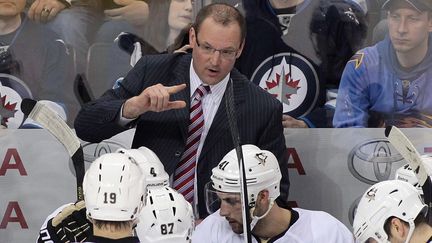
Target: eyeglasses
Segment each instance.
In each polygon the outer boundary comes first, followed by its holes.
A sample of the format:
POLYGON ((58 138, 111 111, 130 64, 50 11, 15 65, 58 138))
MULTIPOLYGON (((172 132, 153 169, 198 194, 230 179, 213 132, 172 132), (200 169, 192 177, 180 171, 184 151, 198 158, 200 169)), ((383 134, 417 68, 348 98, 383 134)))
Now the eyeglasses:
POLYGON ((222 58, 227 59, 231 59, 235 58, 236 55, 238 50, 228 49, 217 49, 208 44, 200 44, 198 40, 198 36, 196 34, 196 41, 197 45, 203 52, 204 53, 208 55, 213 55, 218 50, 222 58))

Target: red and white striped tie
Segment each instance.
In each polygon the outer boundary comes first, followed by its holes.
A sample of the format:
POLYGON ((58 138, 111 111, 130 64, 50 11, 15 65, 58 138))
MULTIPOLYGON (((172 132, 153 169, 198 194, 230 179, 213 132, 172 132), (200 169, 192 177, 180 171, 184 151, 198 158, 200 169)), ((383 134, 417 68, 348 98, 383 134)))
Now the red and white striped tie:
POLYGON ((192 203, 194 198, 194 187, 195 167, 197 159, 197 152, 204 126, 204 118, 201 101, 204 95, 206 95, 210 90, 209 86, 200 85, 196 90, 193 98, 191 102, 190 115, 190 123, 188 129, 188 136, 185 151, 182 156, 180 161, 175 171, 174 177, 173 188, 175 189, 184 196, 186 200, 192 203))

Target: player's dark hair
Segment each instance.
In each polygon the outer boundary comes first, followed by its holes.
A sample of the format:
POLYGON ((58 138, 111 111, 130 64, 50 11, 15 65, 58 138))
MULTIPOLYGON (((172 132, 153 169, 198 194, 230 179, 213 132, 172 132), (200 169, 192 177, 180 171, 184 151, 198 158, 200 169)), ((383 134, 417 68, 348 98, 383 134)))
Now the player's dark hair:
POLYGON ((127 228, 131 227, 132 221, 109 221, 92 219, 94 227, 101 229, 113 229, 117 231, 120 230, 125 229, 129 229, 127 228))
MULTIPOLYGON (((387 235, 389 240, 391 236, 391 229, 390 231, 391 225, 391 220, 394 218, 398 218, 393 216, 387 219, 384 225, 384 230, 387 235)), ((421 213, 415 218, 414 223, 414 225, 417 226, 421 224, 427 224, 427 221, 425 215, 422 213, 421 213)), ((399 219, 400 220, 408 227, 409 227, 409 224, 403 220, 399 219)))

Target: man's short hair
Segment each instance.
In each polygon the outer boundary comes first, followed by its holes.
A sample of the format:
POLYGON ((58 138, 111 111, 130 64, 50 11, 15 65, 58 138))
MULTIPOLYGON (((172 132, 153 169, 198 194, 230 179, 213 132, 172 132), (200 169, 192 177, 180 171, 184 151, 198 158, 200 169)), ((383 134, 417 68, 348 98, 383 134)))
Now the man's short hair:
MULTIPOLYGON (((420 214, 415 218, 414 223, 414 224, 416 227, 420 225, 421 224, 427 224, 427 222, 426 218, 424 214, 420 214)), ((384 230, 389 237, 391 236, 391 221, 393 218, 397 218, 395 217, 394 216, 387 219, 384 225, 384 230)), ((409 227, 409 223, 405 221, 400 219, 407 227, 409 227)))
POLYGON ((239 25, 241 32, 241 40, 244 40, 246 36, 246 23, 244 18, 240 11, 234 7, 228 4, 222 3, 214 3, 205 6, 201 8, 196 17, 195 22, 193 26, 197 34, 199 31, 203 21, 209 17, 212 17, 215 22, 220 24, 226 26, 232 23, 236 23, 239 25))
POLYGON ((133 222, 132 220, 128 221, 109 221, 92 219, 92 220, 94 227, 101 229, 106 229, 115 228, 113 229, 117 231, 121 230, 128 229, 132 226, 133 222))

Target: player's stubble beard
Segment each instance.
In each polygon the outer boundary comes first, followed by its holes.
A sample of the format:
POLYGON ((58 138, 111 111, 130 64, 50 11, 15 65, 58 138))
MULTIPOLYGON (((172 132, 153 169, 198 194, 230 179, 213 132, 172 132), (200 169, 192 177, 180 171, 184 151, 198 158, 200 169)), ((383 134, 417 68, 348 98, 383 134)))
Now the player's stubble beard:
POLYGON ((243 224, 242 222, 238 222, 238 221, 232 218, 226 217, 226 219, 230 225, 234 233, 238 234, 242 234, 243 232, 243 224))

